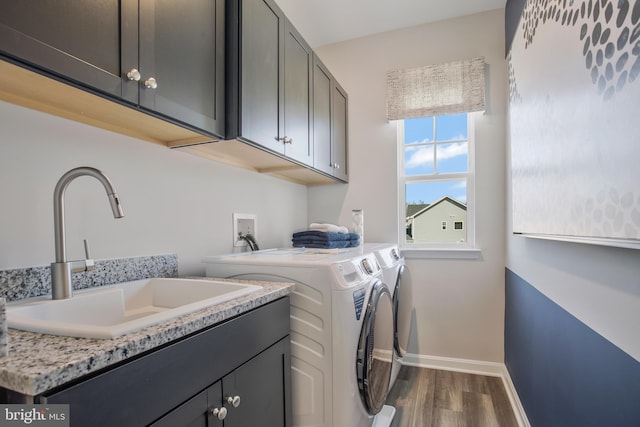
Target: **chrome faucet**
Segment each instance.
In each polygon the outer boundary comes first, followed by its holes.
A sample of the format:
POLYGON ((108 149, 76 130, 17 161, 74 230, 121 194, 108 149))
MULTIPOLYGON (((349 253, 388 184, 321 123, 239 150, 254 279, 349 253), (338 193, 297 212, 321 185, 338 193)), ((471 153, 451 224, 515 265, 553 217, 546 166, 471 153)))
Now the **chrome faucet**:
POLYGON ((76 272, 89 271, 94 268, 94 262, 89 257, 87 240, 84 241, 86 259, 77 261, 67 261, 66 256, 64 210, 64 193, 69 184, 76 178, 82 176, 92 176, 101 182, 107 192, 114 218, 122 218, 124 214, 116 192, 110 180, 100 170, 90 167, 78 167, 67 172, 59 180, 54 191, 54 216, 55 250, 55 262, 51 264, 52 299, 66 299, 72 297, 72 274, 76 272))

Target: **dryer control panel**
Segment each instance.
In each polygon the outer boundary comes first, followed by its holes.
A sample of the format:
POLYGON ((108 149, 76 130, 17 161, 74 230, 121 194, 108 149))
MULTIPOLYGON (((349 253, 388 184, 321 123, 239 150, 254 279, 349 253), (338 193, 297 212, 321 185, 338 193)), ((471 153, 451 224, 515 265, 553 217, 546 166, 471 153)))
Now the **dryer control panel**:
POLYGON ((373 266, 372 268, 371 264, 367 258, 363 258, 361 262, 361 266, 363 270, 366 274, 370 275, 374 273, 373 266))
POLYGON ((354 291, 353 294, 355 312, 357 320, 360 320, 362 314, 364 303, 366 296, 366 288, 361 288, 354 291))

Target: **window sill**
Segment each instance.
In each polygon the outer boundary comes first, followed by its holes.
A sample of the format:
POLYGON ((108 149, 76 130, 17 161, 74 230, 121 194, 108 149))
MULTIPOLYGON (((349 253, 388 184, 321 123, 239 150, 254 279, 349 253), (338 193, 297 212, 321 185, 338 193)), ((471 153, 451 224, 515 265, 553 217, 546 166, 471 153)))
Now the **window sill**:
POLYGON ((405 246, 401 248, 401 254, 406 259, 439 259, 462 260, 478 260, 482 257, 481 249, 477 248, 466 247, 456 248, 452 247, 448 248, 439 248, 435 247, 431 248, 414 248, 405 246))

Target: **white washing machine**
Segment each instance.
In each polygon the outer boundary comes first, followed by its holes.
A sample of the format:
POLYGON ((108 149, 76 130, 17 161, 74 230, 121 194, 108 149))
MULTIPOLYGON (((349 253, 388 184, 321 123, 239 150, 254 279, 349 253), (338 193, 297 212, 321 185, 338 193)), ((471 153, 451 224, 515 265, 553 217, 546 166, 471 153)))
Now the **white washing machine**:
POLYGON ((380 279, 382 273, 374 255, 354 250, 329 251, 293 248, 257 251, 205 258, 207 276, 212 277, 294 282, 297 286, 291 297, 291 348, 293 427, 389 427, 396 409, 384 405, 388 391, 393 357, 393 338, 391 330, 380 325, 392 323, 393 302, 389 289, 380 279))
POLYGON ((394 346, 394 353, 390 383, 390 388, 395 384, 401 365, 401 360, 406 353, 409 342, 413 307, 412 290, 408 277, 408 270, 396 244, 373 243, 364 245, 363 253, 374 253, 383 273, 383 282, 387 284, 391 292, 393 301, 393 323, 386 328, 393 328, 394 346))

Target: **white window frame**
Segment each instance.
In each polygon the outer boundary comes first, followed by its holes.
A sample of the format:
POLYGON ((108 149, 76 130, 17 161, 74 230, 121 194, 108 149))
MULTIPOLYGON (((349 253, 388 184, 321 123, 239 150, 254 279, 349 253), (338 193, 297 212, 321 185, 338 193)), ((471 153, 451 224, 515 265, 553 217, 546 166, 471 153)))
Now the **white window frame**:
POLYGON ((398 163, 397 167, 398 197, 398 229, 399 247, 406 258, 451 259, 478 259, 480 255, 480 249, 476 247, 475 230, 476 205, 475 198, 475 147, 476 143, 475 130, 476 116, 483 113, 471 112, 468 115, 467 127, 468 145, 468 172, 462 173, 439 173, 427 175, 404 176, 405 167, 404 120, 395 121, 397 128, 397 157, 398 163), (467 179, 467 198, 466 243, 407 243, 405 226, 406 214, 406 204, 405 184, 413 182, 438 181, 453 180, 456 179, 467 179))

